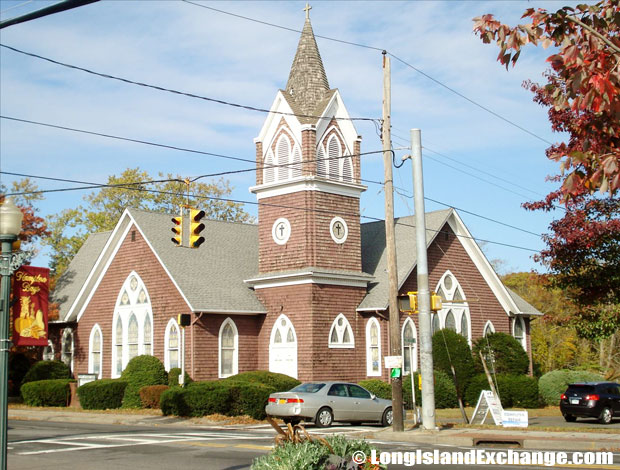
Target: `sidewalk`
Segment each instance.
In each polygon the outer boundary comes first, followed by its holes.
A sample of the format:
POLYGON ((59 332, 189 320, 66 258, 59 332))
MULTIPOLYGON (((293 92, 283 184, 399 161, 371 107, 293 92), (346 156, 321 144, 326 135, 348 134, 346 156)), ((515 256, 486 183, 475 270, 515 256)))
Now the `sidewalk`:
MULTIPOLYGON (((411 428, 411 424, 407 422, 403 433, 394 433, 390 427, 371 433, 365 432, 365 436, 384 441, 453 446, 510 447, 527 449, 577 451, 592 451, 601 450, 620 451, 620 434, 597 432, 556 432, 501 428, 487 429, 444 428, 436 431, 431 431, 411 428)), ((154 415, 118 413, 104 413, 77 411, 70 409, 47 409, 43 408, 23 409, 9 408, 8 418, 14 420, 84 423, 141 426, 186 426, 190 427, 205 426, 230 427, 231 429, 250 428, 257 425, 229 424, 223 422, 209 421, 204 418, 183 418, 154 415)))

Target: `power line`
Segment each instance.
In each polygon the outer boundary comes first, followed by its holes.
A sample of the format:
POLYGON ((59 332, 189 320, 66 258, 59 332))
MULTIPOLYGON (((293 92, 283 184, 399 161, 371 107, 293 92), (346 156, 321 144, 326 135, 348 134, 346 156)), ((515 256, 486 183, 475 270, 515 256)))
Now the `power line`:
MULTIPOLYGON (((553 143, 506 118, 496 112, 461 93, 404 60, 383 48, 362 44, 326 36, 314 34, 316 37, 335 42, 342 43, 354 46, 383 52, 384 51, 396 60, 400 62, 407 67, 410 68, 436 84, 455 94, 465 100, 492 115, 528 134, 552 146, 553 143)), ((292 28, 233 13, 207 6, 195 3, 187 0, 182 0, 186 3, 238 18, 276 28, 294 32, 300 33, 303 31, 292 28)))
POLYGON ((82 67, 62 62, 36 54, 24 51, 1 43, 0 46, 15 52, 21 54, 49 62, 58 65, 97 76, 139 86, 197 99, 229 106, 258 112, 305 118, 337 120, 362 121, 377 121, 374 118, 354 117, 317 116, 276 111, 226 101, 218 99, 172 89, 136 81, 108 74, 98 72, 82 67))

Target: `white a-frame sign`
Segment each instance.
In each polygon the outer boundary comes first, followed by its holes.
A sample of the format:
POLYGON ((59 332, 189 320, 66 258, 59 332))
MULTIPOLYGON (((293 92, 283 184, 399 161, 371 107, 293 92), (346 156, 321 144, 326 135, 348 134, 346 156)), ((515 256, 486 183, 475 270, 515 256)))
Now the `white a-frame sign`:
POLYGON ((472 418, 470 424, 484 424, 490 410, 495 425, 502 425, 502 415, 503 409, 500 401, 496 395, 490 390, 482 390, 472 418))

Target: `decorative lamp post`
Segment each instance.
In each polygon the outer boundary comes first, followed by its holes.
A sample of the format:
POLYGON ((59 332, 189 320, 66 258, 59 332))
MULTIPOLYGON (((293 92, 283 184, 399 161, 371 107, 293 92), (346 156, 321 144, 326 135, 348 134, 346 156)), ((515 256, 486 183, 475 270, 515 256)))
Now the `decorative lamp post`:
POLYGON ((8 417, 8 361, 10 342, 10 300, 11 276, 23 263, 30 253, 18 251, 12 254, 12 243, 16 241, 21 229, 23 215, 20 209, 16 206, 11 198, 5 198, 4 202, 0 207, 0 238, 2 249, 0 260, 1 289, 0 294, 1 315, 0 320, 0 454, 0 470, 7 470, 7 439, 8 417))

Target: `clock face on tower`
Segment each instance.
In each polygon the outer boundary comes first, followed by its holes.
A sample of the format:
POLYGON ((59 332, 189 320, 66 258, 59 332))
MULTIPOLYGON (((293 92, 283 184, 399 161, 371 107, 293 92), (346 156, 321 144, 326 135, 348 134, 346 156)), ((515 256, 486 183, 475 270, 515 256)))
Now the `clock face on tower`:
POLYGON ((336 243, 341 244, 345 242, 347 238, 348 234, 348 228, 346 223, 343 218, 338 217, 334 217, 330 224, 330 233, 332 238, 336 243))
POLYGON ((274 223, 272 230, 272 236, 275 242, 280 245, 284 245, 288 240, 291 234, 291 226, 289 221, 285 218, 278 218, 274 223))

